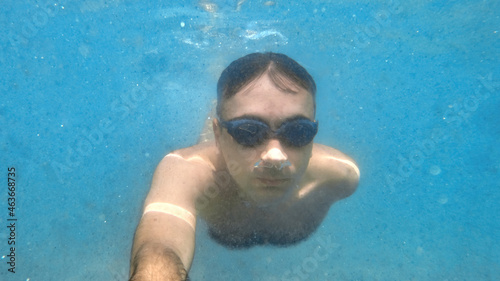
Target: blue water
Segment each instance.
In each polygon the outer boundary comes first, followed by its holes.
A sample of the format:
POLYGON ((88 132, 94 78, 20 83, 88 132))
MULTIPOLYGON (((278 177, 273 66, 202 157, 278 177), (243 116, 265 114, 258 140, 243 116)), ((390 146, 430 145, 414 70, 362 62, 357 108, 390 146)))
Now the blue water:
POLYGON ((156 163, 170 150, 195 144, 215 94, 215 85, 220 72, 230 61, 253 51, 280 51, 297 60, 309 70, 318 83, 317 116, 321 126, 316 141, 342 150, 358 161, 362 177, 358 191, 351 197, 334 205, 320 229, 307 241, 290 248, 259 247, 243 251, 228 251, 207 238, 204 222, 199 222, 195 260, 190 274, 192 280, 500 280, 499 160, 500 22, 500 1, 245 1, 153 1, 20 1, 3 1, 0 11, 0 138, 1 152, 0 225, 7 226, 7 167, 16 168, 16 274, 7 271, 9 229, 0 227, 0 280, 126 280, 132 238, 156 163))

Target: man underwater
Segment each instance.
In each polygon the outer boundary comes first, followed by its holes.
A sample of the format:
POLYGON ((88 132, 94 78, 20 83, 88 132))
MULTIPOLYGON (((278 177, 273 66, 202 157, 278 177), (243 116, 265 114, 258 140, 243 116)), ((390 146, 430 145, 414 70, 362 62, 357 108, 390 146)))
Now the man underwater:
POLYGON ((355 191, 359 180, 359 170, 352 159, 333 148, 312 142, 318 130, 318 123, 315 119, 315 102, 316 86, 314 80, 304 68, 286 55, 275 53, 252 53, 233 62, 222 72, 217 85, 217 117, 212 120, 214 140, 175 151, 165 156, 156 169, 150 191, 145 201, 144 212, 135 234, 131 258, 130 281, 147 280, 186 280, 194 255, 196 220, 197 214, 207 222, 210 236, 219 243, 230 248, 244 248, 256 245, 272 245, 287 246, 306 239, 318 228, 333 203, 349 196, 355 191))

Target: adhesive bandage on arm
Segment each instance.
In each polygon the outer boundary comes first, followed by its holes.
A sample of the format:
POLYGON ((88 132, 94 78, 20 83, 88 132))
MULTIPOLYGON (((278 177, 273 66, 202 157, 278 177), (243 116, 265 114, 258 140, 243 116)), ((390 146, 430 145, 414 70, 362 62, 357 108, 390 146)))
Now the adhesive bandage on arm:
POLYGON ((158 212, 174 216, 181 219, 187 223, 195 230, 196 228, 196 219, 194 215, 190 212, 183 208, 173 204, 160 202, 154 202, 156 203, 151 203, 146 206, 142 216, 149 212, 158 212))

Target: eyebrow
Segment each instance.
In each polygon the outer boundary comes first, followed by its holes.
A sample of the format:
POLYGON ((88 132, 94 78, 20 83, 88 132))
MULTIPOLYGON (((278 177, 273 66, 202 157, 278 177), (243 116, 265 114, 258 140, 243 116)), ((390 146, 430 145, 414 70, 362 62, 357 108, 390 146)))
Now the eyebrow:
POLYGON ((302 114, 297 114, 295 115, 294 115, 285 119, 283 122, 290 121, 298 119, 305 119, 313 121, 315 121, 308 118, 308 117, 302 114))
MULTIPOLYGON (((228 120, 229 121, 237 120, 246 119, 256 120, 264 123, 268 125, 269 126, 270 124, 265 120, 260 117, 254 115, 248 114, 244 114, 244 115, 228 120)), ((294 115, 293 115, 284 119, 278 126, 278 128, 282 124, 286 122, 295 120, 300 119, 305 119, 313 121, 315 121, 310 119, 309 118, 302 114, 296 114, 294 115)))
POLYGON ((248 114, 245 114, 234 118, 232 118, 226 121, 231 121, 244 119, 248 119, 260 121, 267 124, 267 122, 263 119, 257 116, 248 114))

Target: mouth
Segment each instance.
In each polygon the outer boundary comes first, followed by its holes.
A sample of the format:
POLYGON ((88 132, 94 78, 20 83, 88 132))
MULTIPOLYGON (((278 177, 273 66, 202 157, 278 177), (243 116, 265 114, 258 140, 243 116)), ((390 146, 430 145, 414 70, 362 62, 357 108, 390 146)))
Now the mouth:
POLYGON ((283 170, 283 168, 291 166, 291 164, 288 160, 282 163, 270 163, 259 160, 254 164, 254 168, 271 168, 279 170, 283 170))
POLYGON ((290 182, 290 179, 281 179, 263 178, 257 178, 258 181, 262 184, 268 186, 281 186, 286 184, 290 182))

